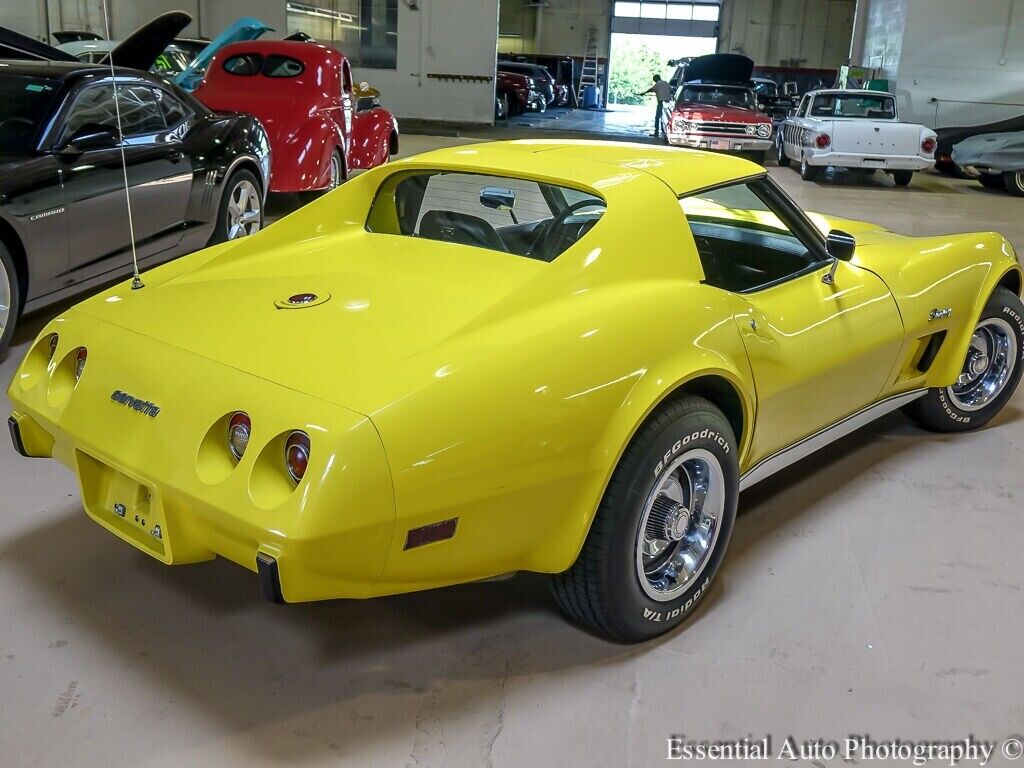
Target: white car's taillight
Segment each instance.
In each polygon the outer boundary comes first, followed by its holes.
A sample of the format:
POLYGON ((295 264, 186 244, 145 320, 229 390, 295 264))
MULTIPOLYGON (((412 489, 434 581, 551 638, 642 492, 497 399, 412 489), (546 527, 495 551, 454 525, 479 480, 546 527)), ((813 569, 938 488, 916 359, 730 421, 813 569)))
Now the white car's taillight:
POLYGON ((922 141, 921 146, 921 150, 926 154, 930 154, 934 152, 936 148, 937 144, 935 137, 927 137, 922 141))
POLYGON ((825 149, 829 147, 831 143, 831 137, 827 134, 820 134, 816 137, 815 142, 816 146, 821 149, 825 149))

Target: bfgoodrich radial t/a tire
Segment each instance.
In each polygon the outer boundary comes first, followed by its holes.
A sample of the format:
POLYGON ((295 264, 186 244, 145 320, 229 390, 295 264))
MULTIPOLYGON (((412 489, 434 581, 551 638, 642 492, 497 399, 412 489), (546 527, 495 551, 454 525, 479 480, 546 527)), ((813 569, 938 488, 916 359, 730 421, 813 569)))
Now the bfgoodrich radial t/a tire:
POLYGON ((988 301, 978 321, 960 374, 956 382, 948 387, 931 389, 926 395, 907 406, 905 412, 925 428, 940 432, 957 432, 978 428, 995 416, 1012 396, 1024 371, 1024 305, 1013 292, 997 287, 988 301))
POLYGON ((657 410, 633 439, 616 468, 576 562, 568 571, 553 578, 553 591, 559 605, 575 620, 598 633, 620 642, 637 642, 660 635, 679 625, 696 607, 714 579, 732 532, 738 499, 737 443, 728 421, 715 406, 703 398, 688 395, 657 410))

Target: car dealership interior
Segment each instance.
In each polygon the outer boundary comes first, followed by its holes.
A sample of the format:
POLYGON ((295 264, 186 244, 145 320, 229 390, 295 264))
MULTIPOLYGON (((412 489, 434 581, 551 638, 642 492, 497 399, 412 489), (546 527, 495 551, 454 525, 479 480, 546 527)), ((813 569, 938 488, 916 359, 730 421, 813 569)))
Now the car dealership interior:
POLYGON ((656 766, 667 760, 814 765, 1012 765, 1024 753, 1024 579, 1019 552, 1024 541, 1024 271, 1024 0, 10 0, 0 3, 0 407, 11 434, 0 455, 0 766, 467 766, 656 766))

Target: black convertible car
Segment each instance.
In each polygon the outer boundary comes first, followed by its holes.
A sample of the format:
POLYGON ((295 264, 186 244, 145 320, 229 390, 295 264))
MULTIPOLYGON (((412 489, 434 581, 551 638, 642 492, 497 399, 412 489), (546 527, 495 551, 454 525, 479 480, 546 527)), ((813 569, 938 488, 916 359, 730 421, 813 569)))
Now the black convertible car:
POLYGON ((139 264, 148 267, 206 246, 256 232, 263 224, 263 206, 269 173, 269 140, 258 119, 245 115, 214 113, 188 94, 145 70, 188 21, 186 14, 165 14, 127 39, 111 54, 118 67, 113 78, 108 64, 81 64, 58 50, 0 27, 0 353, 8 346, 17 316, 88 288, 129 274, 131 247, 122 162, 124 151, 139 264), (117 131, 116 107, 120 112, 123 134, 117 131))

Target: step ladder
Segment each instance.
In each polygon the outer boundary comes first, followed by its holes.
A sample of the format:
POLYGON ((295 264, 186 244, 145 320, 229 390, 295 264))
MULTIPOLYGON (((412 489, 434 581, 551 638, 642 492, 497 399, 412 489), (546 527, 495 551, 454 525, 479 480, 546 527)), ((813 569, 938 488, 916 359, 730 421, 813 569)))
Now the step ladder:
POLYGON ((597 76, 598 32, 597 27, 591 27, 588 32, 586 48, 579 83, 576 94, 576 108, 582 107, 583 102, 583 90, 590 85, 597 86, 598 82, 597 76))

